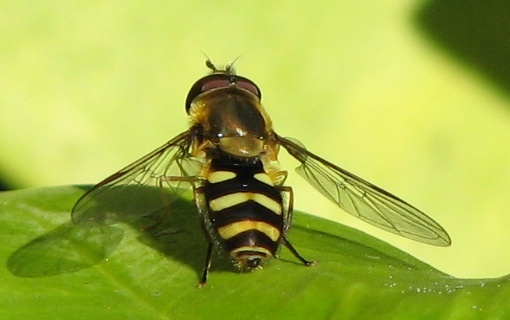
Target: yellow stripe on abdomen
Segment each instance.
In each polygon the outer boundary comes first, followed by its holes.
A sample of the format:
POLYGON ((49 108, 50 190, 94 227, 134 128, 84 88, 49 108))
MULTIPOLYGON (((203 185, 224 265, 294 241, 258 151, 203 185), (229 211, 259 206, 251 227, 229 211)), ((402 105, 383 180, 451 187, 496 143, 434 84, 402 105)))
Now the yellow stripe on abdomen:
POLYGON ((242 246, 232 250, 230 253, 234 258, 238 258, 239 253, 248 252, 256 252, 266 257, 270 257, 274 255, 268 250, 266 248, 253 246, 242 246))
POLYGON ((244 220, 242 221, 234 222, 225 226, 218 228, 218 233, 225 241, 245 231, 252 230, 257 230, 263 233, 268 236, 271 240, 275 242, 279 239, 280 235, 280 231, 273 226, 265 222, 259 221, 244 220))
POLYGON ((269 176, 268 174, 264 173, 258 173, 253 176, 256 180, 257 180, 266 184, 270 186, 274 186, 273 182, 269 176))
POLYGON ((211 183, 217 183, 225 181, 230 180, 236 177, 236 173, 235 173, 231 171, 213 171, 215 172, 211 172, 207 177, 207 180, 211 183))
POLYGON ((282 213, 282 208, 281 204, 263 194, 247 192, 235 192, 237 193, 228 194, 217 198, 210 201, 209 204, 210 208, 215 211, 219 211, 248 201, 252 200, 263 206, 267 208, 276 214, 281 215, 282 213))

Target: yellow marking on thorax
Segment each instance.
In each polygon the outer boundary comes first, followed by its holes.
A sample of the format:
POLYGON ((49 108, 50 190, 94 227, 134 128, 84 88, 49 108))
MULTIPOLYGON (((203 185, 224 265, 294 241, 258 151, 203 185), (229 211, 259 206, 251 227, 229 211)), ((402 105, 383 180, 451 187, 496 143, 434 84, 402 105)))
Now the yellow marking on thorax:
POLYGON ((277 228, 265 222, 259 221, 243 220, 245 221, 240 221, 229 224, 220 228, 218 228, 218 232, 223 239, 227 240, 245 231, 252 230, 257 230, 263 233, 269 237, 273 241, 277 241, 280 236, 280 232, 277 228))
POLYGON ((252 200, 267 208, 276 214, 281 215, 282 213, 282 208, 281 204, 265 195, 257 193, 245 192, 238 192, 222 196, 210 201, 209 204, 210 208, 215 211, 219 211, 248 201, 252 200))
POLYGON ((236 175, 234 172, 228 171, 215 171, 213 172, 212 172, 208 175, 207 180, 211 183, 217 183, 233 179, 237 176, 236 175))

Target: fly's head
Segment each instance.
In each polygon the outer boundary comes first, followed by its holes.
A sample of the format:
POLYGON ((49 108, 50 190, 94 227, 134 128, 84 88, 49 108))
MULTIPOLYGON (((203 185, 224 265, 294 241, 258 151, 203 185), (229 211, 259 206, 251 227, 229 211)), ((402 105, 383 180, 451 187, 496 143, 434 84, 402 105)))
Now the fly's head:
POLYGON ((212 73, 200 79, 191 87, 186 100, 186 111, 190 117, 193 126, 199 128, 204 142, 208 142, 216 148, 232 156, 242 158, 251 158, 260 156, 266 148, 266 140, 272 133, 272 127, 271 122, 261 104, 261 94, 257 85, 249 79, 236 75, 231 64, 226 66, 224 70, 218 70, 208 59, 206 65, 211 69, 212 73))

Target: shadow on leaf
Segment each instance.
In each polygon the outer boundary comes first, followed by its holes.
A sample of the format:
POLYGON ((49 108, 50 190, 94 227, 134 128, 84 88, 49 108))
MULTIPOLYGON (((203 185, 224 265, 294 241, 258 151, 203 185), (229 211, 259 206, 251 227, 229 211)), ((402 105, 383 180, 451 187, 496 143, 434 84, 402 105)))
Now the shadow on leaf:
MULTIPOLYGON (((77 271, 100 263, 118 248, 123 237, 134 237, 141 243, 164 255, 169 261, 188 266, 196 272, 198 281, 205 263, 207 245, 196 208, 192 201, 181 198, 173 198, 166 202, 166 206, 151 201, 161 202, 161 193, 154 187, 133 186, 121 190, 120 194, 110 193, 109 197, 103 196, 94 199, 95 203, 87 207, 87 218, 76 224, 68 222, 20 247, 8 259, 7 266, 11 273, 20 277, 42 277, 77 271), (144 208, 157 208, 152 212, 147 212, 144 208), (135 206, 132 199, 139 200, 135 206), (116 196, 115 202, 110 200, 116 196)), ((342 277, 361 268, 373 273, 376 269, 385 274, 389 263, 394 270, 405 270, 408 276, 410 270, 420 273, 424 271, 442 277, 448 277, 420 261, 383 242, 356 230, 330 222, 323 221, 321 225, 329 228, 320 230, 306 225, 317 225, 317 217, 298 214, 289 234, 289 240, 298 239, 293 245, 308 259, 318 260, 319 264, 336 263, 340 261, 351 261, 338 269, 342 277), (353 271, 351 266, 357 269, 353 271)), ((217 248, 213 260, 211 272, 223 271, 235 272, 227 254, 217 248)), ((290 253, 283 249, 280 258, 287 263, 301 265, 290 253)), ((51 203, 52 199, 48 198, 46 203, 51 203)))
MULTIPOLYGON (((7 268, 14 275, 20 277, 43 277, 78 271, 95 265, 106 259, 117 247, 126 234, 132 235, 126 228, 134 230, 138 241, 162 253, 171 259, 190 266, 196 271, 198 278, 204 265, 207 246, 194 203, 180 198, 172 199, 164 208, 160 202, 160 196, 156 187, 137 187, 123 188, 116 201, 109 201, 116 196, 115 192, 110 192, 108 197, 96 197, 94 206, 88 209, 87 216, 97 219, 85 219, 76 224, 66 223, 18 248, 8 259, 7 268), (144 208, 157 208, 149 213, 144 208)), ((233 270, 231 263, 220 254, 214 256, 214 270, 233 270)))
POLYGON ((13 274, 20 277, 37 277, 48 276, 77 271, 91 266, 98 263, 107 257, 119 244, 124 232, 121 228, 113 226, 97 226, 93 227, 82 225, 74 225, 70 223, 66 223, 46 234, 31 241, 15 251, 9 258, 7 262, 8 270, 13 274))

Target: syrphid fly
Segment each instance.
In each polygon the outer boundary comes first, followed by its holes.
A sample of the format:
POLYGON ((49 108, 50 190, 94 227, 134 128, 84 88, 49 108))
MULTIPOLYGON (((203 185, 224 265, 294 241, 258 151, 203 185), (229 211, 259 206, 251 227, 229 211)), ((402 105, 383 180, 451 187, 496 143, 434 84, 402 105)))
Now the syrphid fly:
POLYGON ((284 185, 288 173, 280 168, 278 154, 281 146, 302 164, 295 170, 317 190, 345 211, 380 228, 420 242, 440 246, 448 246, 451 242, 447 233, 439 224, 419 210, 395 196, 308 151, 296 140, 282 137, 273 130, 272 123, 261 103, 261 91, 254 82, 236 74, 231 64, 220 71, 207 59, 206 64, 212 72, 198 80, 191 88, 186 99, 185 108, 191 122, 190 128, 147 155, 97 184, 77 201, 72 211, 73 223, 97 222, 102 223, 112 223, 125 213, 111 211, 111 203, 126 201, 137 216, 157 211, 168 206, 182 195, 183 190, 192 188, 198 214, 205 232, 208 245, 205 264, 199 284, 205 285, 211 264, 213 250, 224 250, 238 269, 245 271, 255 269, 274 256, 282 244, 299 260, 306 265, 314 264, 301 256, 286 238, 292 220, 293 204, 292 188, 284 185), (134 188, 152 190, 138 198, 134 188))

